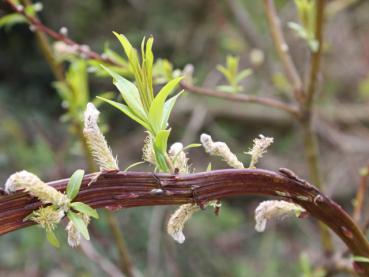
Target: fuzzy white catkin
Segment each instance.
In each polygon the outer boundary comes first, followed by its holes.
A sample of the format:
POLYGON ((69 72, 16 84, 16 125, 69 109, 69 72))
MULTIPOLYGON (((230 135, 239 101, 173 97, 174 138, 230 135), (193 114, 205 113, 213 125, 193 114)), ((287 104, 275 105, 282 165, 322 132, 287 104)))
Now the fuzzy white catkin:
POLYGON ((179 171, 179 173, 188 173, 189 168, 188 167, 188 157, 187 159, 186 154, 183 150, 183 144, 178 142, 177 142, 172 145, 171 146, 168 152, 169 156, 171 159, 174 167, 178 169, 179 171))
POLYGON ((255 220, 256 222, 255 227, 256 231, 261 232, 265 231, 266 225, 268 220, 273 219, 282 218, 286 216, 290 216, 293 215, 298 216, 305 211, 302 207, 296 204, 289 202, 281 200, 267 200, 269 201, 264 201, 259 204, 255 211, 255 220))
POLYGON ((274 139, 271 137, 266 137, 261 134, 260 133, 259 138, 255 138, 253 141, 253 147, 247 152, 245 153, 251 155, 251 159, 250 163, 249 168, 255 168, 256 165, 259 159, 267 152, 267 148, 273 143, 274 139))
POLYGON ((202 134, 200 138, 200 140, 206 152, 210 154, 210 155, 217 156, 221 157, 230 167, 240 169, 244 168, 244 165, 237 158, 235 154, 233 154, 225 142, 213 142, 211 136, 206 134, 202 134))
POLYGON ((173 239, 182 244, 185 240, 185 237, 183 233, 184 224, 188 221, 195 212, 200 210, 200 209, 197 205, 191 204, 186 204, 182 205, 173 213, 168 222, 167 229, 168 234, 170 234, 173 238, 173 239))
POLYGON ((17 190, 23 190, 31 195, 31 196, 36 197, 43 203, 46 204, 51 203, 60 207, 64 210, 68 210, 69 203, 70 201, 67 196, 61 193, 51 186, 47 185, 42 181, 35 175, 29 172, 23 170, 23 171, 18 172, 11 175, 6 182, 5 187, 5 191, 8 193, 13 192, 17 190))
POLYGON ((87 142, 89 148, 93 156, 95 161, 98 165, 100 167, 100 171, 104 171, 119 170, 118 166, 117 161, 113 156, 112 152, 107 143, 104 136, 97 125, 98 119, 100 113, 92 103, 88 103, 86 110, 84 114, 84 128, 83 132, 87 142))
POLYGON ((142 157, 143 160, 150 163, 154 165, 156 164, 155 156, 153 144, 153 139, 151 135, 149 133, 144 140, 144 145, 142 151, 143 154, 142 157))

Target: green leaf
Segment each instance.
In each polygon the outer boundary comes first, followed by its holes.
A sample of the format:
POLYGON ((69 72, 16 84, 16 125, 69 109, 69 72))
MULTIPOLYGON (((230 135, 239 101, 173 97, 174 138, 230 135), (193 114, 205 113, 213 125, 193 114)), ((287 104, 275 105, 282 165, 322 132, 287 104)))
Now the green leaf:
POLYGON ((192 143, 194 144, 190 144, 184 147, 183 150, 183 151, 188 149, 200 147, 203 145, 199 143, 192 143))
POLYGON ((360 256, 354 256, 352 257, 353 261, 359 262, 368 263, 369 263, 369 259, 368 257, 360 256))
POLYGON ((147 81, 147 87, 149 88, 150 96, 150 103, 153 99, 153 82, 152 84, 153 77, 152 73, 153 69, 154 57, 152 50, 152 48, 154 40, 152 36, 150 36, 146 43, 145 56, 145 66, 147 81))
POLYGON ((88 205, 84 203, 80 202, 73 202, 71 205, 72 208, 77 211, 87 215, 88 216, 98 219, 99 217, 97 211, 88 205))
POLYGON ((117 32, 113 32, 113 34, 117 37, 121 44, 127 57, 129 57, 130 54, 134 49, 127 38, 122 34, 118 34, 117 32))
POLYGON ((183 90, 168 100, 167 100, 164 105, 162 119, 161 125, 161 129, 163 129, 167 128, 169 118, 172 110, 175 104, 177 99, 183 92, 183 90))
POLYGON ((288 27, 293 30, 294 30, 299 37, 305 39, 305 40, 308 39, 309 35, 307 31, 304 27, 297 23, 293 22, 288 22, 288 27))
POLYGON ((154 149, 155 155, 156 163, 161 171, 164 172, 168 172, 169 170, 165 156, 165 153, 161 152, 157 147, 158 146, 154 145, 154 149))
POLYGON ((97 98, 102 100, 109 104, 118 109, 129 117, 133 120, 140 124, 149 131, 152 131, 152 128, 143 120, 136 115, 128 106, 121 103, 116 102, 102 97, 97 96, 97 98))
POLYGON ((77 229, 82 235, 86 240, 90 240, 90 238, 86 223, 83 220, 80 215, 77 214, 71 211, 68 211, 67 215, 68 217, 73 223, 77 229))
POLYGON ((69 199, 72 200, 78 195, 83 178, 85 171, 80 169, 75 171, 69 180, 66 190, 66 193, 69 199))
POLYGON ((219 65, 215 68, 224 75, 229 83, 232 83, 232 75, 230 71, 226 68, 223 66, 219 65))
POLYGON ((61 247, 60 246, 60 245, 59 241, 54 232, 55 231, 50 230, 46 230, 46 236, 49 243, 53 246, 57 248, 61 247))
POLYGON ((156 133, 162 128, 163 117, 164 105, 166 100, 169 95, 183 78, 184 77, 181 77, 174 79, 169 82, 161 89, 152 102, 150 108, 148 117, 151 125, 156 133))
POLYGON ((248 68, 246 69, 245 69, 239 72, 236 77, 235 80, 238 83, 245 78, 251 75, 253 71, 251 71, 253 70, 248 68))
POLYGON ((105 66, 101 65, 111 76, 114 80, 114 85, 117 87, 128 106, 135 115, 141 119, 144 120, 148 117, 147 116, 142 103, 139 92, 137 88, 134 84, 105 66))
POLYGON ((141 162, 137 162, 130 165, 125 169, 124 168, 124 172, 126 172, 132 168, 145 163, 144 161, 139 161, 141 162))
POLYGON ((27 21, 24 16, 16 13, 11 13, 13 14, 6 15, 1 17, 0 20, 0 28, 5 27, 3 28, 9 29, 16 24, 23 23, 27 23, 27 21))
POLYGON ((170 133, 170 130, 160 130, 157 134, 155 138, 155 139, 154 143, 157 147, 162 153, 166 153, 167 148, 167 144, 170 133))
POLYGON ((206 172, 208 172, 212 170, 212 165, 210 161, 206 169, 206 172))
POLYGON ((167 164, 165 154, 166 156, 167 144, 170 132, 170 130, 160 130, 157 134, 154 140, 154 150, 157 163, 159 167, 163 172, 167 172, 169 169, 167 164))

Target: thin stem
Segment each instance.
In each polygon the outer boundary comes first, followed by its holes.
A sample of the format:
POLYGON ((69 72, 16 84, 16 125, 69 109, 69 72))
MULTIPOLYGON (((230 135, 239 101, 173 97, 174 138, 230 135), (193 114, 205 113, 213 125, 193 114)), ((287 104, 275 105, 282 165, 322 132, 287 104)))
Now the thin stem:
MULTIPOLYGON (((319 188, 323 187, 322 186, 320 173, 319 156, 319 152, 317 140, 315 132, 312 130, 311 121, 307 120, 302 123, 304 142, 305 157, 306 157, 309 168, 309 175, 312 182, 319 188)), ((332 254, 334 250, 333 243, 327 227, 320 223, 319 224, 320 234, 323 248, 325 252, 328 256, 332 254)))
POLYGON ((283 31, 282 31, 280 19, 277 13, 273 0, 264 0, 264 7, 268 21, 269 26, 274 44, 278 55, 283 65, 287 78, 291 84, 293 88, 295 97, 298 101, 302 102, 302 82, 298 72, 289 52, 289 47, 284 37, 283 31))
POLYGON ((367 189, 367 184, 369 177, 369 165, 364 169, 367 171, 362 173, 360 177, 360 181, 356 196, 354 202, 354 208, 353 217, 356 223, 360 224, 361 219, 362 215, 364 200, 367 189))
MULTIPOLYGON (((255 195, 281 196, 300 205, 312 216, 320 220, 333 231, 337 234, 355 256, 369 257, 369 243, 360 229, 350 216, 337 204, 323 194, 313 186, 293 175, 289 174, 285 171, 275 172, 259 169, 228 169, 185 175, 155 174, 148 172, 129 172, 105 173, 91 186, 86 186, 95 175, 91 174, 84 177, 80 192, 76 199, 95 208, 107 207, 112 208, 122 208, 159 205, 175 205, 187 203, 200 203, 232 196, 255 195), (152 193, 153 189, 158 188, 158 178, 164 191, 162 194, 152 193)), ((41 205, 39 201, 22 192, 17 192, 11 195, 0 196, 0 235, 34 224, 34 222, 22 220, 41 205)), ((61 191, 65 191, 68 179, 47 183, 61 191)), ((356 262, 356 269, 360 268, 362 276, 369 276, 369 264, 356 262)))
POLYGON ((201 95, 204 95, 224 99, 230 101, 236 102, 253 103, 271 107, 277 109, 282 110, 294 116, 294 117, 298 117, 299 113, 297 108, 289 104, 271 98, 267 98, 256 96, 241 94, 233 94, 200 87, 196 87, 183 81, 180 84, 183 89, 187 91, 201 95))
POLYGON ((317 0, 316 9, 315 39, 316 39, 318 43, 318 47, 317 51, 312 51, 311 56, 311 63, 308 83, 306 93, 306 107, 308 110, 311 109, 312 103, 314 99, 314 95, 316 94, 316 85, 320 68, 322 51, 323 47, 323 30, 324 20, 325 4, 325 0, 317 0))
POLYGON ((107 217, 109 226, 112 232, 116 242, 119 253, 120 261, 120 267, 127 276, 128 277, 133 277, 133 266, 124 237, 120 230, 119 223, 116 216, 112 216, 111 212, 109 212, 107 217))
MULTIPOLYGON (((63 66, 59 63, 55 59, 50 46, 48 39, 44 33, 36 29, 35 32, 37 42, 42 53, 49 65, 55 77, 58 81, 63 81, 64 79, 64 73, 63 66)), ((22 0, 25 6, 31 6, 32 4, 33 3, 29 0, 22 0)), ((34 18, 38 20, 39 20, 36 14, 34 18)))
POLYGON ((44 33, 58 41, 62 41, 66 44, 72 46, 76 46, 79 52, 88 58, 96 60, 116 66, 120 66, 119 64, 107 57, 104 57, 96 52, 92 51, 89 47, 84 47, 76 42, 65 35, 55 31, 51 29, 46 26, 37 18, 26 13, 24 9, 17 6, 10 0, 4 0, 4 2, 8 4, 12 9, 15 12, 24 16, 30 25, 38 31, 44 33))

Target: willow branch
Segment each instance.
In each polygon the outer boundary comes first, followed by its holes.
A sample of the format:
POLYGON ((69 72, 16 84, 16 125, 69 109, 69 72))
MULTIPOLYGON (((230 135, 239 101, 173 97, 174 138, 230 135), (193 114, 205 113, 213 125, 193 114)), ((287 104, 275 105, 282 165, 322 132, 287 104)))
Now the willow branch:
POLYGON ((262 105, 267 106, 287 112, 295 117, 299 117, 299 112, 297 107, 291 105, 275 99, 249 95, 241 94, 233 94, 214 90, 207 88, 197 87, 182 81, 181 86, 183 89, 192 93, 219 98, 235 102, 241 102, 254 103, 262 105))
MULTIPOLYGON (((286 171, 275 172, 259 169, 248 169, 244 170, 228 169, 185 175, 155 174, 148 172, 123 172, 103 174, 92 186, 86 186, 95 175, 91 174, 84 177, 80 192, 76 200, 90 205, 95 208, 102 208, 115 209, 144 206, 165 205, 175 205, 187 203, 194 203, 201 204, 208 201, 232 196, 255 195, 281 196, 302 206, 309 214, 322 222, 337 234, 355 256, 369 257, 369 244, 365 237, 353 220, 339 205, 324 195, 313 186, 290 174, 286 174, 286 171), (163 194, 158 194, 155 188, 162 188, 163 194)), ((0 196, 0 235, 34 224, 33 222, 22 220, 41 205, 39 201, 22 192, 17 192, 11 195, 0 196)), ((61 191, 65 191, 68 179, 47 183, 61 191)), ((369 263, 357 263, 356 267, 363 271, 365 275, 369 274, 369 263)))
POLYGON ((264 6, 267 18, 273 41, 279 57, 283 65, 287 78, 291 84, 294 91, 295 97, 298 101, 302 101, 302 82, 298 72, 289 52, 289 48, 284 36, 281 26, 280 19, 276 11, 275 5, 273 0, 264 0, 264 6))

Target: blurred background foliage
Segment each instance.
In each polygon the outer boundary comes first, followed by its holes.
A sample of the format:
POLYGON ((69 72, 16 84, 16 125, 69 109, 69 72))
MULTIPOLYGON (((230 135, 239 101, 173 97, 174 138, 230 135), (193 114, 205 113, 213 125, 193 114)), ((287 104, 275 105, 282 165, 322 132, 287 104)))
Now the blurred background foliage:
MULTIPOLYGON (((43 1, 43 11, 38 15, 46 25, 58 31, 63 25, 68 28, 70 37, 98 52, 103 52, 106 46, 122 55, 122 51, 111 30, 125 34, 137 48, 143 37, 151 34, 155 37, 154 56, 170 60, 175 68, 182 68, 187 64, 193 64, 195 83, 214 88, 227 84, 224 75, 216 69, 217 65, 227 66, 227 55, 239 56, 239 69, 252 68, 252 75, 239 80, 235 87, 242 86, 242 93, 284 98, 290 90, 274 51, 260 0, 188 0, 180 1, 158 0, 127 0, 53 1, 43 1), (246 31, 240 22, 242 17, 250 22, 246 31)), ((308 220, 273 225, 262 235, 254 231, 253 211, 260 199, 255 197, 224 200, 220 216, 216 217, 210 210, 196 214, 186 227, 187 241, 182 245, 176 245, 165 232, 165 223, 174 207, 139 208, 116 211, 135 266, 146 276, 320 276, 309 272, 309 263, 318 262, 320 247, 316 224, 308 220)), ((37 44, 34 34, 26 24, 17 24, 10 28, 0 28, 0 182, 4 183, 7 177, 17 170, 26 169, 39 175, 46 181, 70 176, 75 168, 86 168, 82 145, 78 139, 78 117, 69 114, 80 114, 86 102, 114 90, 109 78, 99 78, 89 73, 85 63, 74 64, 74 70, 84 70, 83 79, 77 79, 74 97, 85 99, 69 101, 76 106, 67 108, 61 99, 64 90, 56 81, 37 44)), ((358 169, 368 163, 369 119, 369 1, 333 0, 328 3, 328 19, 325 34, 326 39, 322 73, 319 78, 322 83, 317 102, 317 108, 320 119, 315 123, 320 143, 321 162, 327 194, 332 196, 348 210, 352 209, 352 201, 359 178, 358 169)), ((307 169, 302 152, 301 135, 292 119, 282 112, 250 104, 228 103, 221 100, 186 94, 179 99, 171 120, 172 131, 171 142, 180 141, 185 144, 197 142, 201 132, 209 132, 216 140, 226 141, 235 153, 242 153, 251 146, 252 139, 260 133, 274 137, 276 142, 258 167, 274 170, 288 166, 302 176, 307 176, 307 169)), ((31 227, 2 237, 0 243, 0 276, 103 276, 101 269, 79 252, 64 245, 59 251, 49 247, 39 227, 31 227)), ((141 159, 141 150, 145 134, 139 126, 110 107, 103 104, 102 109, 107 137, 123 168, 141 159)), ((301 72, 308 61, 308 46, 286 25, 290 21, 298 21, 293 1, 276 1, 292 54, 301 72)), ((98 250, 113 261, 117 261, 117 253, 105 222, 101 220, 91 225, 93 241, 98 250)), ((192 168, 197 171, 204 171, 210 160, 201 149, 190 149, 192 168)), ((0 17, 10 11, 5 4, 1 3, 0 17)), ((225 168, 223 163, 212 160, 213 168, 225 168)), ((240 154, 240 159, 247 162, 248 156, 240 154)), ((140 170, 153 170, 140 166, 140 170)), ((338 247, 344 247, 337 241, 338 247)))

